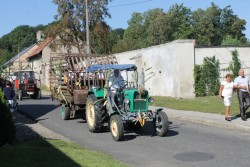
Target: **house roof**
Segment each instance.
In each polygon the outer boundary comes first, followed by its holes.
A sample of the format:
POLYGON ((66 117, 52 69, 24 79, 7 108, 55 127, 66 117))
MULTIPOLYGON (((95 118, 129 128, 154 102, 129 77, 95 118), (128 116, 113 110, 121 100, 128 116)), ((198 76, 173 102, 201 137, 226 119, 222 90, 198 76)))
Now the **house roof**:
POLYGON ((32 48, 32 47, 36 45, 37 44, 34 44, 29 47, 24 48, 23 50, 13 57, 8 61, 2 65, 3 67, 8 65, 16 60, 22 55, 32 48))
POLYGON ((47 45, 48 44, 52 41, 52 38, 48 38, 40 44, 27 58, 28 59, 35 56, 41 52, 47 45))

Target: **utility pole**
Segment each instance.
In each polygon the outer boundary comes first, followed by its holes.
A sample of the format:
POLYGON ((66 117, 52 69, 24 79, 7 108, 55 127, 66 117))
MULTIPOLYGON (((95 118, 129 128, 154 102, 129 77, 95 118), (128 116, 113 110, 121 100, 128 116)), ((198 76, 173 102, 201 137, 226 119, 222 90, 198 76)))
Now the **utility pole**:
POLYGON ((21 66, 20 57, 19 45, 18 47, 18 51, 19 63, 19 72, 21 70, 21 66))
POLYGON ((88 0, 85 0, 86 12, 86 39, 87 49, 86 47, 87 51, 88 56, 90 53, 90 49, 89 34, 89 24, 88 9, 88 0))

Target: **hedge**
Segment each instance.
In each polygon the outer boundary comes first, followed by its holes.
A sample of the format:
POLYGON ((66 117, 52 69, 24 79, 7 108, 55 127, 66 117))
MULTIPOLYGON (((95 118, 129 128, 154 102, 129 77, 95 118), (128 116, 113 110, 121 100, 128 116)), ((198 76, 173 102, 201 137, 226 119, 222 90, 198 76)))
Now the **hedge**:
POLYGON ((15 126, 13 120, 12 115, 9 108, 8 107, 4 98, 4 95, 1 88, 0 89, 0 147, 6 144, 7 143, 11 144, 15 139, 16 133, 15 126))

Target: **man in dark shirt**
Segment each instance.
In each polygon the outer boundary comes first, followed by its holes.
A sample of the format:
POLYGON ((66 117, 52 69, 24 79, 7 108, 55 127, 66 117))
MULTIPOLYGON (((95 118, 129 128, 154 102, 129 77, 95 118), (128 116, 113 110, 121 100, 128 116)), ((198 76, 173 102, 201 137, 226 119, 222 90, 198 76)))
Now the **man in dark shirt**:
POLYGON ((15 97, 15 93, 12 87, 11 88, 11 83, 10 81, 6 81, 6 86, 3 90, 5 98, 9 104, 10 106, 11 111, 13 112, 14 105, 13 98, 15 97))

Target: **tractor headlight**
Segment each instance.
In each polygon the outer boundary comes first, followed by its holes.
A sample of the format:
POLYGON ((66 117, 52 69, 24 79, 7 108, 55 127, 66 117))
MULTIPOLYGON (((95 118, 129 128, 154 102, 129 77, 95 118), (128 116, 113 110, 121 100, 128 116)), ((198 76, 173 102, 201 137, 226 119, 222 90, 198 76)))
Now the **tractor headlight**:
POLYGON ((155 102, 154 101, 154 100, 151 96, 149 99, 148 97, 148 102, 151 103, 155 102))
POLYGON ((124 103, 127 104, 129 104, 129 99, 124 99, 124 103))

